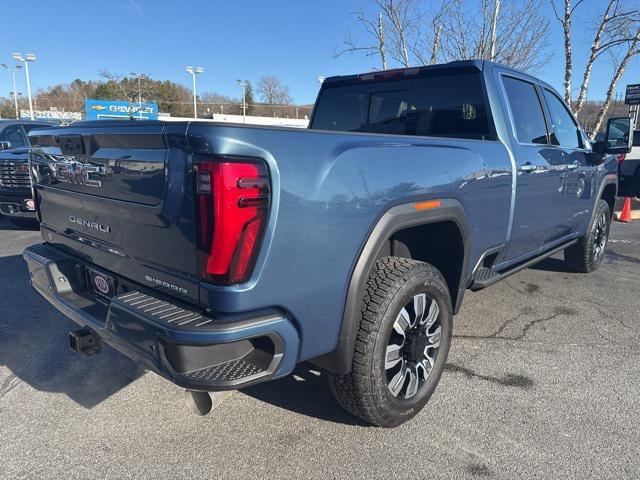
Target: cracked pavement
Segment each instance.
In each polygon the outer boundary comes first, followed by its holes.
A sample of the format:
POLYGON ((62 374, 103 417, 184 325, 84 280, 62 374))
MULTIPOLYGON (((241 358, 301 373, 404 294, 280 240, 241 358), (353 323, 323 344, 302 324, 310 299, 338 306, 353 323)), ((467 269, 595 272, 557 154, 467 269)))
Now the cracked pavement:
POLYGON ((305 363, 290 377, 232 394, 207 417, 196 417, 184 409, 181 390, 110 349, 95 357, 80 357, 67 348, 67 332, 75 326, 30 289, 21 249, 39 240, 39 232, 15 230, 0 217, 0 479, 33 478, 323 478, 640 478, 640 220, 630 224, 614 223, 605 262, 598 272, 588 275, 567 272, 559 255, 484 290, 467 294, 462 310, 454 321, 454 338, 448 365, 439 386, 426 409, 407 425, 389 430, 367 427, 340 409, 327 389, 325 375, 305 363))

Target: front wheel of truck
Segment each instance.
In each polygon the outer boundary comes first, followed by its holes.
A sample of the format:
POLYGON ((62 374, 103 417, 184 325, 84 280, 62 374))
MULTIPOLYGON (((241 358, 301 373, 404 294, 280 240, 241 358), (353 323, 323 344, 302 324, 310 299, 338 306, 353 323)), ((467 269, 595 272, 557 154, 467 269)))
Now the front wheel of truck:
POLYGON ((611 211, 608 204, 605 200, 599 199, 596 205, 596 209, 593 221, 586 234, 579 239, 578 242, 564 250, 564 257, 566 266, 575 272, 590 273, 596 270, 602 262, 605 255, 605 250, 609 235, 611 220, 611 211))
POLYGON ((350 372, 344 375, 330 373, 329 382, 332 392, 341 406, 356 416, 375 426, 392 427, 402 424, 417 414, 425 406, 437 385, 445 365, 451 341, 453 315, 448 287, 441 273, 433 266, 423 262, 397 257, 386 257, 377 260, 370 275, 362 301, 360 324, 356 339, 354 355, 350 372))

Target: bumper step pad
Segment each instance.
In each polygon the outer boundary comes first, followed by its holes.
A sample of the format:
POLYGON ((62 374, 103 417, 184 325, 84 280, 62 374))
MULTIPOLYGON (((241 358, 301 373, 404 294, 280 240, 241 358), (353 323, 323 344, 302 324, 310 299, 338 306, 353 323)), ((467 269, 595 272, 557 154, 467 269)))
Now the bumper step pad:
POLYGON ((195 312, 184 309, 165 301, 156 298, 138 291, 132 291, 117 296, 112 299, 112 303, 118 304, 141 315, 150 317, 157 321, 178 327, 182 327, 190 329, 202 327, 213 322, 211 318, 205 317, 195 312))
POLYGON ((232 361, 190 372, 185 373, 184 376, 194 379, 222 381, 233 381, 258 374, 264 371, 261 367, 241 359, 232 361))
POLYGON ((55 307, 80 326, 89 329, 105 342, 146 367, 185 388, 203 391, 231 390, 290 374, 297 362, 299 343, 298 332, 291 321, 282 311, 272 308, 241 314, 210 314, 174 303, 167 297, 132 289, 118 294, 106 302, 97 300, 88 287, 86 271, 93 266, 45 243, 28 247, 23 255, 27 262, 33 287, 55 307))

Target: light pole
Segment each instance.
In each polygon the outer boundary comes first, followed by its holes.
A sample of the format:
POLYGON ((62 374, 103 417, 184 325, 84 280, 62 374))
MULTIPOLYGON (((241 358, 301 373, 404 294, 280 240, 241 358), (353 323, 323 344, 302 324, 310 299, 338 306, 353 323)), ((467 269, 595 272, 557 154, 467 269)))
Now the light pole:
POLYGON ((13 52, 12 55, 13 59, 24 63, 26 77, 27 87, 27 92, 30 112, 30 116, 31 120, 35 120, 34 115, 32 99, 31 92, 29 70, 29 62, 33 62, 37 59, 35 54, 27 54, 23 57, 21 53, 13 52))
POLYGON ((187 73, 192 74, 193 88, 193 99, 194 115, 194 119, 197 119, 197 104, 196 97, 197 99, 196 86, 196 74, 200 74, 204 71, 204 67, 197 67, 187 66, 185 69, 187 73))
POLYGON ((16 79, 15 75, 17 71, 18 71, 23 67, 20 65, 15 65, 13 68, 8 65, 3 63, 4 64, 0 64, 3 68, 12 74, 13 88, 13 95, 16 119, 19 119, 20 115, 19 116, 18 101, 18 95, 16 85, 16 79))
POLYGON ((142 107, 141 86, 141 80, 147 78, 147 75, 143 73, 136 73, 132 72, 131 74, 133 78, 137 79, 138 97, 138 101, 139 107, 138 114, 139 118, 142 118, 142 107))
POLYGON ((248 84, 247 80, 243 80, 237 79, 237 83, 241 86, 243 92, 242 101, 242 107, 243 123, 246 123, 246 91, 248 84))

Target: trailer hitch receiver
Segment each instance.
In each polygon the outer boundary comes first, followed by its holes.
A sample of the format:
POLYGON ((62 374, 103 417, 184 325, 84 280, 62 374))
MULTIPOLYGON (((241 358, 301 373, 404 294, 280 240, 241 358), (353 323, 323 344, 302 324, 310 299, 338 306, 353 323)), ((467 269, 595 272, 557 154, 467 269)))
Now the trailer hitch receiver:
POLYGON ((98 353, 102 350, 102 342, 100 338, 93 330, 88 327, 83 327, 83 328, 69 333, 70 348, 78 353, 82 353, 88 355, 94 355, 98 353))

